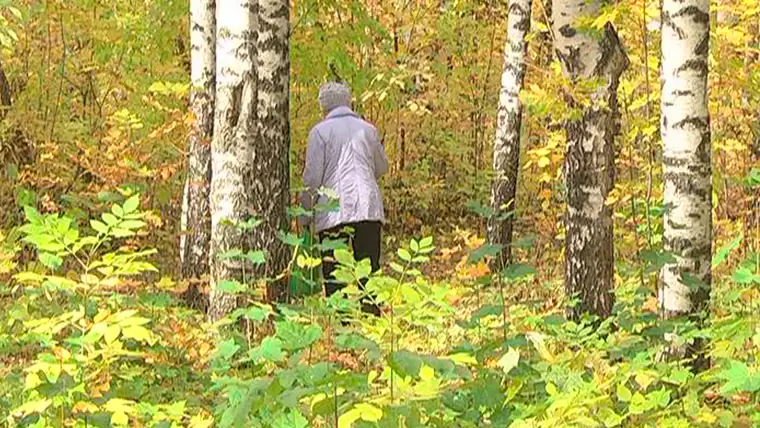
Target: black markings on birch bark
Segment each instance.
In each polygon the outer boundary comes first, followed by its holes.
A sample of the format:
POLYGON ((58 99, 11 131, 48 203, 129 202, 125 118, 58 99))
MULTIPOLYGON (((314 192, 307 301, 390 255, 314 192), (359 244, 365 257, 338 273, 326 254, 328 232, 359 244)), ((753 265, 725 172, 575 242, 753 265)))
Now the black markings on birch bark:
POLYGON ((569 298, 579 298, 579 304, 570 310, 570 316, 576 318, 586 312, 602 316, 610 315, 614 301, 613 294, 613 265, 614 257, 611 209, 604 203, 614 184, 614 138, 619 130, 616 92, 620 76, 630 63, 612 24, 605 25, 601 36, 593 37, 576 29, 578 18, 597 15, 601 2, 561 0, 553 3, 553 25, 555 37, 555 49, 565 74, 573 81, 594 80, 599 82, 591 95, 590 106, 586 107, 580 120, 567 121, 567 148, 564 171, 567 188, 567 203, 565 251, 565 288, 569 298))

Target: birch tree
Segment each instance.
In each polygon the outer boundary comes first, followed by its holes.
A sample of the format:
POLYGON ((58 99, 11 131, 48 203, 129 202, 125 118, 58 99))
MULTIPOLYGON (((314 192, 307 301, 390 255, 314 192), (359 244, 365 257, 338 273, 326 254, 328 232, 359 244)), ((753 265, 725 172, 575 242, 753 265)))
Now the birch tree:
POLYGON ((674 254, 675 262, 665 265, 661 272, 660 306, 664 317, 694 313, 704 310, 708 302, 711 279, 712 192, 711 177, 711 140, 707 85, 710 17, 708 0, 664 0, 662 4, 662 61, 661 134, 664 146, 663 157, 664 203, 665 207, 663 239, 665 250, 674 254))
POLYGON ((490 243, 504 246, 498 265, 500 269, 511 260, 510 246, 512 237, 514 216, 509 213, 514 211, 519 164, 522 111, 519 95, 522 88, 526 69, 526 62, 527 45, 526 36, 530 28, 531 8, 531 0, 512 0, 509 5, 507 24, 507 38, 504 49, 504 60, 498 110, 496 134, 494 143, 493 166, 495 176, 492 183, 491 196, 491 206, 493 214, 489 220, 488 233, 490 243))
MULTIPOLYGON (((289 165, 290 138, 289 115, 289 77, 290 73, 289 50, 289 0, 259 0, 258 65, 258 138, 253 149, 253 166, 254 170, 251 193, 254 210, 263 223, 253 230, 252 246, 257 249, 265 249, 267 253, 267 263, 263 273, 270 277, 277 277, 287 266, 290 255, 289 248, 278 239, 278 233, 288 229, 287 209, 290 202, 289 165)), ((285 289, 282 281, 274 281, 267 289, 267 300, 280 300, 284 297, 285 289)))
MULTIPOLYGON (((215 15, 215 0, 190 0, 191 72, 192 91, 190 97, 190 108, 195 120, 188 139, 188 150, 187 173, 183 195, 180 246, 181 271, 182 277, 194 281, 209 273, 208 261, 211 230, 211 222, 209 200, 211 173, 211 140, 213 136, 214 121, 216 20, 215 15)), ((197 305, 200 296, 196 282, 191 282, 184 297, 190 305, 197 305)))
POLYGON ((254 63, 256 50, 256 27, 255 0, 235 1, 219 1, 217 5, 217 24, 216 97, 214 131, 211 150, 212 154, 211 205, 211 255, 210 260, 212 287, 210 307, 208 313, 210 320, 218 320, 236 307, 236 298, 219 290, 218 286, 225 281, 244 281, 245 268, 239 260, 222 259, 218 256, 230 250, 246 248, 244 231, 236 225, 247 221, 252 215, 249 183, 252 172, 253 148, 256 132, 256 72, 254 63))
POLYGON ((565 257, 565 285, 568 296, 579 299, 579 303, 571 312, 571 316, 576 317, 585 312, 606 316, 610 314, 613 306, 613 227, 610 208, 604 203, 614 184, 614 158, 613 141, 618 129, 617 99, 616 94, 620 76, 627 67, 629 62, 613 26, 608 22, 598 35, 579 29, 580 19, 598 16, 602 1, 554 0, 552 10, 552 23, 556 52, 564 73, 573 83, 570 108, 580 109, 580 118, 566 122, 567 148, 564 166, 567 194, 565 257), (576 98, 581 89, 592 87, 587 101, 576 98))

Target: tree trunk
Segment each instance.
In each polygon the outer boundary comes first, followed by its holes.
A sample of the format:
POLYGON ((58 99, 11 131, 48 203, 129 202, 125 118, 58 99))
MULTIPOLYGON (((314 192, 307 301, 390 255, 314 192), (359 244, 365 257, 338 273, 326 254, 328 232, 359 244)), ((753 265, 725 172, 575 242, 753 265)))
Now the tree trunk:
POLYGON ((526 63, 527 45, 526 36, 530 28, 531 10, 531 0, 513 0, 509 5, 507 25, 507 38, 504 49, 504 61, 498 110, 496 134, 494 143, 493 162, 494 175, 491 192, 491 207, 493 211, 488 224, 488 235, 490 243, 504 246, 499 259, 495 267, 500 270, 511 261, 511 246, 514 214, 508 214, 515 210, 515 200, 519 166, 522 108, 519 97, 526 71, 526 63))
POLYGON ((605 317, 610 314, 614 303, 613 286, 613 227, 610 208, 604 203, 614 184, 614 138, 619 129, 616 92, 621 74, 627 67, 629 62, 613 26, 607 23, 599 35, 584 33, 576 27, 580 18, 597 16, 601 1, 558 0, 553 2, 552 17, 556 52, 565 74, 573 82, 596 83, 590 95, 590 102, 583 108, 576 101, 571 101, 572 107, 582 109, 581 118, 566 122, 567 136, 567 150, 564 167, 567 190, 567 202, 565 264, 565 285, 568 296, 579 299, 579 303, 569 313, 574 319, 586 312, 605 317))
MULTIPOLYGON (((271 278, 280 275, 287 268, 291 251, 278 237, 278 232, 288 231, 287 209, 290 203, 289 162, 290 140, 289 113, 289 76, 290 72, 289 51, 289 0, 259 0, 258 67, 258 138, 253 150, 252 202, 257 217, 265 222, 254 229, 251 244, 254 249, 264 249, 267 253, 267 262, 262 273, 271 278)), ((284 280, 271 282, 267 288, 268 301, 280 301, 287 295, 284 280)))
POLYGON ((192 91, 190 97, 191 110, 195 120, 192 126, 188 141, 188 153, 187 174, 184 190, 181 222, 182 226, 180 242, 181 276, 191 282, 184 298, 190 306, 203 306, 198 287, 198 280, 209 273, 209 244, 211 232, 211 220, 209 200, 211 173, 211 142, 214 126, 215 68, 215 0, 191 0, 190 9, 191 59, 191 71, 192 91))
POLYGON ((246 270, 241 260, 219 259, 220 254, 235 249, 245 249, 245 232, 234 224, 247 221, 251 216, 251 190, 248 185, 252 170, 253 143, 256 135, 256 73, 254 62, 256 55, 256 24, 255 1, 219 1, 217 5, 216 92, 214 134, 212 142, 211 217, 211 242, 210 261, 212 289, 208 315, 211 321, 218 320, 236 308, 237 298, 216 289, 223 280, 246 282, 246 270))
POLYGON ((663 0, 662 52, 662 104, 661 133, 664 146, 663 158, 664 204, 666 208, 664 218, 664 248, 675 256, 676 261, 663 267, 661 274, 660 304, 664 317, 696 313, 705 309, 709 301, 709 287, 711 283, 712 189, 711 180, 711 142, 707 87, 710 15, 709 0, 663 0))

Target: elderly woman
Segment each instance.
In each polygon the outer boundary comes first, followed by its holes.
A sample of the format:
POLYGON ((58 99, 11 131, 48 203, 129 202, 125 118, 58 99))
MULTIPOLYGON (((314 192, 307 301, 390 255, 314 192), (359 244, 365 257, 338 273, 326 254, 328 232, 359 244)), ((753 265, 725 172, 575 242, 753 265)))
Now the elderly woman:
MULTIPOLYGON (((315 227, 321 241, 326 237, 350 239, 356 261, 369 258, 373 271, 380 270, 381 228, 384 217, 383 203, 377 179, 388 171, 388 162, 376 128, 351 110, 351 92, 349 87, 341 83, 329 82, 320 88, 318 98, 324 118, 309 133, 303 181, 308 191, 303 194, 303 204, 307 209, 311 208, 315 198, 323 204, 328 202, 324 195, 317 197, 317 189, 330 188, 339 197, 339 210, 315 213, 315 227), (345 233, 347 229, 352 230, 352 236, 345 233)), ((323 269, 326 296, 330 296, 344 286, 331 277, 336 265, 331 254, 325 254, 323 269)), ((379 314, 379 307, 364 300, 363 311, 379 314)))

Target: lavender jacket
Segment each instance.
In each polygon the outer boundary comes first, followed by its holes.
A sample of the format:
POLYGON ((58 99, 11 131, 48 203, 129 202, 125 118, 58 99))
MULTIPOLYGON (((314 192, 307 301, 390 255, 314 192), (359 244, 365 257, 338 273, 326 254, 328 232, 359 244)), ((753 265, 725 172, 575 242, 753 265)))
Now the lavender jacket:
MULTIPOLYGON (((388 162, 376 128, 362 119, 348 107, 341 106, 334 109, 319 123, 309 133, 305 167, 303 177, 304 185, 308 190, 302 194, 302 204, 307 210, 312 208, 313 196, 320 187, 331 189, 339 197, 340 211, 318 212, 315 216, 315 229, 319 232, 344 224, 363 221, 384 221, 384 211, 381 193, 376 180, 388 171, 388 162)), ((328 198, 323 195, 318 197, 317 204, 328 202, 328 198)))

